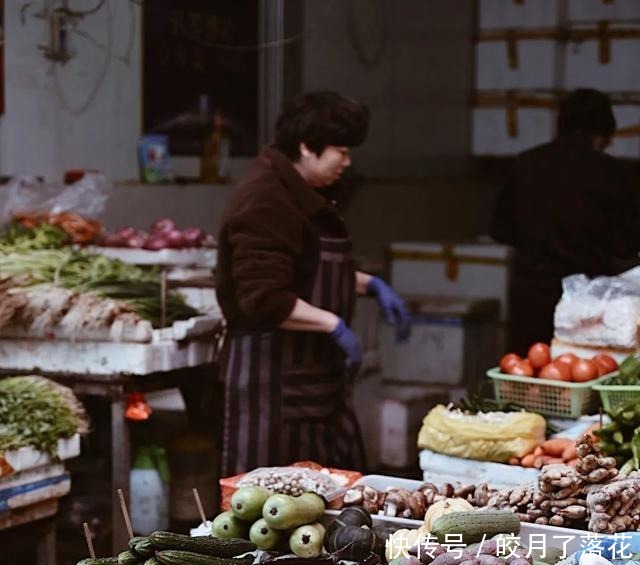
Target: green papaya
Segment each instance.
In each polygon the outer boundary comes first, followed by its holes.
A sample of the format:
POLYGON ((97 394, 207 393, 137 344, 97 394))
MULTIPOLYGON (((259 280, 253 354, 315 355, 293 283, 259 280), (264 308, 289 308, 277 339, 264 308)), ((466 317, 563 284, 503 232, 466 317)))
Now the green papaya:
POLYGON ((220 514, 213 520, 212 527, 212 536, 222 539, 227 539, 238 538, 247 539, 248 533, 248 525, 244 522, 235 517, 232 511, 228 511, 220 514))
POLYGON ((298 497, 294 497, 282 494, 277 494, 270 496, 264 504, 262 516, 269 526, 274 529, 281 530, 293 529, 299 526, 312 523, 318 520, 322 515, 325 509, 325 505, 323 499, 316 494, 307 492, 298 497))
POLYGON ((272 550, 278 547, 282 541, 283 534, 281 531, 270 528, 266 521, 262 518, 253 523, 249 531, 249 539, 261 550, 272 550))
POLYGON ((325 531, 324 527, 319 522, 314 523, 301 526, 295 529, 291 535, 289 541, 289 546, 292 552, 297 556, 303 558, 313 558, 319 556, 322 550, 323 542, 325 531))
POLYGON ((263 487, 255 486, 242 487, 235 492, 231 498, 231 509, 234 515, 239 519, 251 522, 261 518, 263 505, 272 493, 263 487))

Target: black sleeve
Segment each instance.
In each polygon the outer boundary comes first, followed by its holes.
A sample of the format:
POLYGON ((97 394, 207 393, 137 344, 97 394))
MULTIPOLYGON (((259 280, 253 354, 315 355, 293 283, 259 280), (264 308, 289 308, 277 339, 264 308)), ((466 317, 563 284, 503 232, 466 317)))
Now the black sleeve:
POLYGON ((630 168, 624 163, 618 161, 612 169, 609 194, 610 198, 610 216, 609 221, 611 228, 610 234, 613 238, 613 244, 614 252, 617 257, 626 257, 637 256, 640 251, 640 185, 634 182, 630 168))

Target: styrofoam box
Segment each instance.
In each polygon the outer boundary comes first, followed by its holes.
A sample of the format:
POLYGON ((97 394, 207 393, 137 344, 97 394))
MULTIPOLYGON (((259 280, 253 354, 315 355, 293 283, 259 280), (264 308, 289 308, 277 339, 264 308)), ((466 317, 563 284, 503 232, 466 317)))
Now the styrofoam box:
MULTIPOLYGON (((35 449, 31 447, 23 447, 16 450, 6 452, 1 456, 13 470, 12 475, 23 471, 52 464, 52 458, 46 453, 35 449)), ((66 460, 80 455, 80 438, 79 434, 74 434, 71 438, 65 439, 59 439, 57 445, 57 455, 60 460, 66 460)), ((0 465, 0 477, 3 477, 3 466, 0 465)))
POLYGON ((518 57, 518 65, 515 69, 509 66, 507 43, 503 41, 479 41, 476 45, 476 89, 481 90, 533 89, 553 89, 555 85, 554 68, 557 55, 557 46, 553 40, 518 40, 516 46, 518 57))
MULTIPOLYGON (((566 69, 565 74, 566 88, 590 87, 607 91, 640 91, 640 72, 633 72, 637 67, 637 62, 640 58, 640 39, 613 39, 610 44, 611 58, 609 62, 605 64, 599 63, 598 52, 598 43, 595 39, 576 44, 568 44, 566 52, 566 69)), ((632 27, 640 29, 640 24, 617 24, 611 26, 611 30, 618 26, 627 28, 632 27)))
POLYGON ((110 247, 92 246, 87 249, 93 253, 98 253, 114 259, 118 259, 124 262, 138 265, 197 266, 215 267, 217 263, 217 249, 207 248, 185 249, 165 249, 154 251, 142 249, 110 247))
POLYGON ((499 357, 500 339, 498 329, 499 302, 494 299, 471 299, 448 297, 423 297, 408 300, 412 310, 413 323, 410 338, 402 343, 397 341, 395 327, 382 323, 380 333, 382 373, 385 379, 406 384, 421 386, 439 384, 451 387, 462 384, 474 386, 483 376, 487 367, 499 357))
MULTIPOLYGON (((640 136, 632 137, 614 137, 611 145, 607 148, 606 152, 616 157, 636 159, 640 158, 640 136)), ((614 105, 613 109, 619 129, 631 126, 636 126, 640 125, 640 106, 636 105, 614 105)))
POLYGON ((534 2, 528 1, 518 4, 511 0, 479 0, 479 25, 481 29, 488 29, 512 27, 551 27, 556 25, 558 9, 557 4, 558 0, 538 0, 534 2))
POLYGON ((388 467, 400 469, 415 466, 418 458, 417 436, 424 417, 435 404, 448 403, 448 391, 443 389, 403 388, 386 385, 382 391, 383 398, 379 414, 380 436, 380 462, 388 467))
POLYGON ((507 129, 507 115, 504 108, 473 108, 472 154, 476 156, 511 155, 519 153, 536 145, 550 141, 555 133, 555 114, 552 109, 542 108, 518 108, 517 113, 518 133, 516 137, 509 137, 507 129))
POLYGON ((507 246, 497 244, 473 243, 456 244, 448 248, 446 242, 395 242, 390 245, 391 267, 391 281, 395 290, 401 294, 418 296, 422 295, 473 298, 494 298, 500 301, 500 320, 507 320, 507 302, 510 266, 513 251, 507 246), (452 261, 458 270, 452 273, 452 261))
POLYGON ((0 513, 10 510, 27 506, 43 501, 64 496, 70 491, 71 482, 69 474, 65 470, 64 466, 56 464, 23 471, 0 481, 0 513))
POLYGON ((640 19, 640 3, 636 0, 617 0, 607 3, 602 0, 568 0, 568 16, 570 21, 591 20, 634 19, 640 19))
MULTIPOLYGON (((528 547, 533 542, 540 548, 540 536, 545 535, 545 546, 565 549, 565 555, 569 555, 583 547, 587 538, 604 537, 604 535, 598 535, 581 530, 525 523, 521 523, 520 532, 518 536, 522 544, 528 547)), ((417 488, 422 482, 397 477, 378 475, 364 475, 355 484, 367 485, 382 491, 392 488, 403 488, 410 490, 417 488)), ((397 528, 417 529, 423 525, 423 521, 378 515, 372 515, 373 525, 384 525, 397 528)), ((341 512, 339 510, 326 510, 322 520, 326 525, 341 512)), ((455 483, 454 479, 444 480, 448 482, 455 483)))

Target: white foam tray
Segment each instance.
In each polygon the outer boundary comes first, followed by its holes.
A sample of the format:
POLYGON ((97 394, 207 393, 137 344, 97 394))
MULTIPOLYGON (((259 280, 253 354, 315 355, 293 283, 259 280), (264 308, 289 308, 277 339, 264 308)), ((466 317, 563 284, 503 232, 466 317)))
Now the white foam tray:
POLYGON ((44 372, 72 374, 110 375, 119 373, 124 374, 142 375, 195 366, 213 362, 215 358, 216 345, 213 339, 180 342, 173 340, 160 341, 156 343, 80 342, 44 341, 14 339, 16 340, 0 340, 0 365, 5 371, 26 372, 44 372))
MULTIPOLYGON (((35 449, 31 447, 24 447, 19 449, 7 452, 1 456, 13 471, 7 472, 8 470, 4 465, 0 465, 0 477, 4 478, 27 470, 42 467, 54 463, 48 454, 35 449)), ((76 434, 70 438, 58 440, 57 454, 60 460, 65 460, 76 457, 80 454, 80 434, 76 434)))
POLYGON ((101 254, 111 258, 118 259, 126 263, 141 265, 191 266, 207 267, 214 268, 217 263, 217 249, 207 248, 181 249, 165 249, 154 251, 138 249, 111 247, 92 246, 87 248, 88 251, 101 254))

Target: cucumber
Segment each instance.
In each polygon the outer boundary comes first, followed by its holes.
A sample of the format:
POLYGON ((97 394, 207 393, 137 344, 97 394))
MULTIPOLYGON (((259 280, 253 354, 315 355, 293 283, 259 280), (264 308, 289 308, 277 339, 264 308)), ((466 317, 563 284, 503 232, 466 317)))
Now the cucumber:
POLYGON ((135 544, 134 548, 134 552, 140 557, 144 559, 150 558, 154 556, 154 548, 150 541, 149 537, 144 537, 135 544))
POLYGON ((301 526, 294 530, 289 539, 289 546, 291 550, 296 556, 304 558, 313 558, 319 556, 322 550, 325 529, 319 522, 301 526))
POLYGON ((270 528, 266 521, 263 519, 259 519, 252 524, 249 533, 249 539, 261 550, 272 550, 278 547, 283 540, 283 532, 270 528))
POLYGON ((240 538, 245 539, 248 537, 248 524, 238 519, 231 511, 220 513, 213 521, 212 526, 212 535, 217 538, 224 539, 240 538))
POLYGON ((138 555, 134 551, 130 550, 122 551, 118 556, 118 565, 137 565, 140 559, 138 555))
POLYGON ((128 548, 133 551, 135 551, 135 545, 139 542, 148 538, 145 536, 136 536, 132 538, 131 538, 128 543, 128 548))
POLYGON ((283 530, 293 529, 303 525, 315 522, 321 517, 325 509, 325 505, 323 499, 316 494, 307 492, 298 497, 294 497, 282 494, 276 494, 269 497, 265 503, 263 509, 263 518, 272 529, 283 530))
POLYGON ((193 552, 177 550, 165 550, 156 552, 156 556, 159 562, 164 565, 250 565, 254 562, 254 557, 250 556, 243 558, 222 558, 203 555, 193 552))
POLYGON ((462 534, 462 541, 466 544, 478 542, 498 534, 517 534, 520 530, 520 522, 516 514, 510 511, 463 511, 450 513, 437 518, 432 525, 431 534, 436 537, 439 543, 445 543, 447 537, 451 534, 462 534))
POLYGON ((262 509, 264 504, 272 493, 268 490, 262 487, 256 486, 240 487, 232 496, 230 501, 232 513, 238 518, 245 521, 252 522, 258 519, 262 516, 262 509))
POLYGON ((155 556, 154 556, 145 561, 143 565, 161 565, 160 560, 159 562, 155 556))
POLYGON ((220 539, 210 536, 202 536, 192 537, 185 535, 162 531, 158 531, 151 534, 149 538, 151 545, 157 550, 184 550, 211 556, 227 558, 257 550, 256 544, 242 539, 220 539))
POLYGON ((83 559, 76 564, 78 565, 118 565, 118 557, 108 557, 106 558, 87 558, 83 559))

